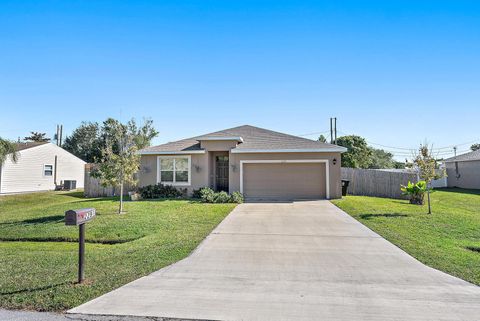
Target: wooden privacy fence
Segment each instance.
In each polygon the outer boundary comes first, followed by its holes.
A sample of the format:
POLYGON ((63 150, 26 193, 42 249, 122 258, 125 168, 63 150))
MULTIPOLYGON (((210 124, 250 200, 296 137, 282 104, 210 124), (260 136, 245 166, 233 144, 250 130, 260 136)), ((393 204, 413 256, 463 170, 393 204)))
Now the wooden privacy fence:
MULTIPOLYGON (((120 188, 118 187, 115 188, 111 187, 103 187, 98 179, 91 177, 91 171, 95 168, 96 164, 86 164, 85 166, 84 193, 85 197, 103 197, 116 196, 120 194, 120 188)), ((126 184, 124 187, 124 195, 128 195, 128 192, 133 190, 137 187, 133 185, 126 184)))
POLYGON ((372 196, 401 199, 405 199, 408 197, 403 196, 399 186, 406 185, 408 181, 417 182, 417 177, 416 173, 408 172, 405 171, 364 169, 342 168, 341 173, 342 178, 350 181, 347 194, 354 195, 372 196))

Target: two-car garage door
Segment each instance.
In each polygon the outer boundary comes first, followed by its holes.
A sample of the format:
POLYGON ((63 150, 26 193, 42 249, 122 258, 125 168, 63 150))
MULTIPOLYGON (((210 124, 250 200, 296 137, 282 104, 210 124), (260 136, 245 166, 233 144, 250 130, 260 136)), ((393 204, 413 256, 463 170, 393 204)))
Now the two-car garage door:
POLYGON ((246 199, 271 200, 315 199, 323 199, 328 197, 327 192, 326 163, 322 162, 285 162, 272 163, 262 162, 254 162, 242 164, 243 186, 243 192, 246 199))

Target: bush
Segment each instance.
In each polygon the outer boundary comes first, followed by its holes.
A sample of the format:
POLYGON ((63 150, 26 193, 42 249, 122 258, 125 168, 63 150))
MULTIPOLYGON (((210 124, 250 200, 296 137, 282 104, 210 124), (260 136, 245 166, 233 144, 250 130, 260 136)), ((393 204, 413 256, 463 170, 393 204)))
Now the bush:
POLYGON ((198 188, 200 189, 196 189, 192 191, 192 198, 198 199, 202 198, 201 190, 204 188, 198 188))
POLYGON ((243 203, 244 201, 244 199, 243 194, 237 191, 235 192, 233 192, 230 197, 230 202, 233 203, 243 203))
POLYGON ((205 187, 201 189, 200 190, 200 194, 202 202, 209 203, 213 203, 215 199, 215 193, 211 188, 205 187))
MULTIPOLYGON (((218 192, 213 191, 211 188, 205 187, 198 191, 198 195, 199 194, 202 201, 202 202, 207 203, 242 203, 243 201, 243 195, 239 192, 235 192, 230 195, 224 191, 218 192)), ((196 191, 194 191, 194 194, 196 194, 196 191)))
MULTIPOLYGON (((216 192, 208 187, 204 187, 196 190, 193 190, 192 195, 193 198, 201 199, 202 202, 207 203, 243 203, 243 195, 239 192, 235 192, 230 195, 224 191, 220 192, 216 192)), ((155 184, 157 185, 150 185, 143 187, 139 188, 139 191, 138 191, 143 199, 172 198, 187 197, 187 188, 178 189, 173 186, 169 185, 155 184)))
POLYGON ((180 190, 170 185, 157 184, 155 185, 150 185, 143 187, 139 188, 139 192, 144 199, 169 198, 176 198, 181 197, 186 195, 186 189, 180 190))
POLYGON ((407 185, 408 186, 401 185, 401 190, 403 193, 403 195, 409 196, 411 204, 422 205, 424 204, 424 195, 427 190, 427 185, 425 181, 420 181, 416 183, 412 183, 409 181, 407 185))
POLYGON ((229 194, 224 191, 220 191, 222 192, 215 193, 214 198, 214 203, 228 203, 230 202, 230 198, 229 194))

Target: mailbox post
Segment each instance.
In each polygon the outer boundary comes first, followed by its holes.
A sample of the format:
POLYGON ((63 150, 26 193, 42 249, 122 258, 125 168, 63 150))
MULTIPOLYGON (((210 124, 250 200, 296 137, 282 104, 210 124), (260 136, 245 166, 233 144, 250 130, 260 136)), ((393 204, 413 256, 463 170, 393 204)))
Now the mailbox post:
POLYGON ((84 273, 84 264, 85 244, 85 223, 79 225, 79 249, 78 256, 79 254, 78 279, 78 283, 82 283, 85 278, 84 273))
POLYGON ((96 216, 96 212, 95 208, 84 208, 86 209, 71 210, 65 211, 65 225, 70 226, 79 226, 79 247, 78 276, 78 283, 82 283, 85 279, 84 274, 84 264, 85 242, 85 223, 89 222, 96 216))

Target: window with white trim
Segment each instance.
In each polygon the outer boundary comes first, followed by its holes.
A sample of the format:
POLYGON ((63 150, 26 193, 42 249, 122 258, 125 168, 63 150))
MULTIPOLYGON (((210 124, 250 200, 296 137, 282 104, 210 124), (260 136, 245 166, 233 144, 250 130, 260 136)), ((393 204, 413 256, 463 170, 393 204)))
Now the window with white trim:
POLYGON ((50 165, 46 164, 45 166, 44 164, 43 175, 46 176, 53 176, 53 165, 50 165))
POLYGON ((159 171, 158 180, 161 183, 175 185, 190 185, 190 156, 180 156, 176 157, 164 156, 160 156, 158 160, 159 171))

